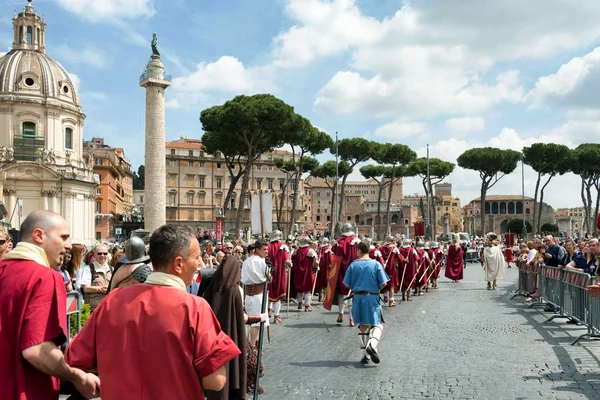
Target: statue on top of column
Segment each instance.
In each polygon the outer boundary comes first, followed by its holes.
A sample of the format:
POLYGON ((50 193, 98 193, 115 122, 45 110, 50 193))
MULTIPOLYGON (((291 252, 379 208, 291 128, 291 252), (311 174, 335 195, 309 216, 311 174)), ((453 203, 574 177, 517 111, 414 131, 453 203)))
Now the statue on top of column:
POLYGON ((152 51, 153 55, 160 56, 160 54, 157 46, 158 44, 157 34, 153 32, 153 36, 151 44, 152 51))

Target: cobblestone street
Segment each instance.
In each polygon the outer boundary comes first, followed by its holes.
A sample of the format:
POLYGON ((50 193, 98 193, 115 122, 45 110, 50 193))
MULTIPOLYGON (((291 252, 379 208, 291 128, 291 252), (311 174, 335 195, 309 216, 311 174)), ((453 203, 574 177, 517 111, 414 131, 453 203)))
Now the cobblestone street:
POLYGON ((497 291, 486 291, 483 273, 479 264, 470 264, 465 271, 465 279, 458 284, 441 278, 440 289, 408 302, 399 303, 396 308, 384 308, 385 330, 378 350, 382 359, 379 365, 363 365, 358 362, 361 356, 356 328, 349 327, 347 314, 343 326, 335 324, 337 307, 328 312, 318 305, 312 313, 298 312, 293 306, 283 325, 271 326, 271 345, 265 344, 264 358, 265 377, 260 381, 266 392, 260 399, 446 399, 600 399, 600 343, 586 341, 576 347, 569 344, 586 329, 559 320, 542 325, 548 315, 540 310, 530 309, 522 298, 510 299, 516 287, 518 269, 506 269, 506 280, 500 282, 497 291))

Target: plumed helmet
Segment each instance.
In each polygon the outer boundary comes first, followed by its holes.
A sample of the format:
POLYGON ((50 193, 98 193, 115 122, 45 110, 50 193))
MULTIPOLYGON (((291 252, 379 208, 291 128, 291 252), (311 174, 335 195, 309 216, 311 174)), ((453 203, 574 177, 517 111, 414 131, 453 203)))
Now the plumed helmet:
POLYGON ((439 243, 437 241, 433 241, 432 243, 431 241, 431 248, 434 249, 439 248, 439 243))
POLYGON ((426 249, 430 249, 430 244, 429 242, 425 242, 424 247, 426 249))
POLYGON ((277 241, 282 239, 283 234, 280 230, 276 230, 271 233, 270 240, 272 242, 277 241))
POLYGON ((150 258, 146 253, 145 244, 142 238, 136 236, 132 236, 124 245, 125 255, 121 257, 119 261, 123 264, 128 264, 147 262, 150 258))
POLYGON ((306 247, 310 245, 311 241, 309 237, 307 236, 301 236, 298 240, 298 246, 301 247, 306 247))
POLYGON ((341 231, 342 233, 346 233, 353 232, 354 229, 353 228, 352 224, 348 223, 344 223, 341 227, 341 231))
POLYGON ((403 239, 402 243, 402 247, 405 248, 411 247, 411 240, 407 238, 403 239))

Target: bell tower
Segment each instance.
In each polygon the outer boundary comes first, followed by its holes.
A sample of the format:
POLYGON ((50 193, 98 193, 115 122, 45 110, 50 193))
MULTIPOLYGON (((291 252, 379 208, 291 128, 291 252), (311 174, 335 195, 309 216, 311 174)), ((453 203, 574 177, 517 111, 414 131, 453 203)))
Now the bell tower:
POLYGON ((44 19, 37 14, 34 8, 31 4, 31 0, 27 0, 27 4, 22 12, 16 13, 13 19, 13 28, 14 32, 13 49, 24 50, 34 50, 45 54, 45 36, 46 24, 44 19))

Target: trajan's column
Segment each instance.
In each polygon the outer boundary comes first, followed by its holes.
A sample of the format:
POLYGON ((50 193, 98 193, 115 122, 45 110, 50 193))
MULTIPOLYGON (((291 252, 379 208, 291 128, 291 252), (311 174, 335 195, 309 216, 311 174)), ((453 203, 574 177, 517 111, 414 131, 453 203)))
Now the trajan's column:
POLYGON ((160 58, 160 54, 157 47, 157 37, 155 32, 152 41, 152 55, 145 71, 140 78, 140 86, 146 89, 146 114, 145 137, 145 187, 144 228, 151 233, 166 222, 166 187, 165 183, 166 175, 165 140, 165 89, 171 85, 171 77, 165 74, 165 70, 160 58))

